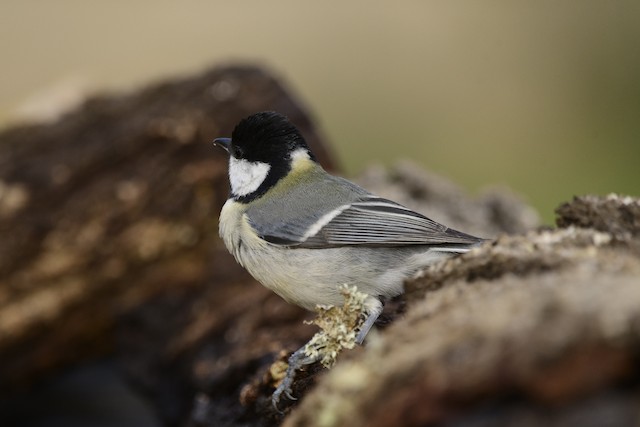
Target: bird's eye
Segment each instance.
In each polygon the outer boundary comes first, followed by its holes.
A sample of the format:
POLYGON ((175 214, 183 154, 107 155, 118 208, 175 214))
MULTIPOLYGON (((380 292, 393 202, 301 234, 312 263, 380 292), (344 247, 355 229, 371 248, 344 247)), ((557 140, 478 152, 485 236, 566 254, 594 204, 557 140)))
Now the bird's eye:
POLYGON ((234 157, 238 158, 242 158, 244 153, 243 154, 243 150, 241 148, 234 144, 232 144, 230 148, 231 153, 234 157))

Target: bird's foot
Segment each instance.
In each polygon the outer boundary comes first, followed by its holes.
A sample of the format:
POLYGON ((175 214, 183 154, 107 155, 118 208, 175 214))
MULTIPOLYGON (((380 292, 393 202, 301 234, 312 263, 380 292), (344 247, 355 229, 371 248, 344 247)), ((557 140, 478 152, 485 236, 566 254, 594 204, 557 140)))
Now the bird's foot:
POLYGON ((318 360, 318 356, 308 356, 305 351, 306 344, 291 355, 288 360, 288 367, 285 376, 278 387, 277 387, 272 396, 272 404, 276 411, 281 412, 278 408, 278 404, 283 394, 290 400, 298 400, 291 394, 293 393, 292 388, 295 378, 297 370, 298 370, 305 366, 313 363, 318 360))

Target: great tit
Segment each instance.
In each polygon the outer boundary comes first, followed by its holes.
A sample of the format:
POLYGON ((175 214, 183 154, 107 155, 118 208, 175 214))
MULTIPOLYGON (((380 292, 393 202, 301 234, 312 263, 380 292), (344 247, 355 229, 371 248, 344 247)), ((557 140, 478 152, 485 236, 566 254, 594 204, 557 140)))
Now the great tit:
MULTIPOLYGON (((403 292, 403 281, 420 269, 445 257, 465 252, 481 243, 482 239, 451 229, 397 203, 374 195, 348 180, 328 174, 316 160, 298 129, 284 116, 275 112, 261 112, 240 120, 229 138, 218 138, 213 141, 229 153, 230 196, 222 208, 219 221, 219 232, 227 248, 235 258, 255 279, 290 303, 312 310, 318 305, 342 305, 341 285, 356 286, 359 291, 368 295, 365 305, 367 317, 356 338, 360 344, 382 311, 381 299, 397 296, 403 292)), ((300 349, 291 356, 289 377, 302 365, 312 362, 300 349)), ((291 377, 274 393, 274 405, 283 391, 290 397, 291 377)))

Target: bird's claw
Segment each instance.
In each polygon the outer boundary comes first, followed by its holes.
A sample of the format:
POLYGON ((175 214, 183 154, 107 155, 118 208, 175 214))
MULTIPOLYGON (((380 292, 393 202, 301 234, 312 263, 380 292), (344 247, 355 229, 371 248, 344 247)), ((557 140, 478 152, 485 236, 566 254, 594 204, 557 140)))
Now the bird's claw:
POLYGON ((293 391, 292 388, 296 375, 296 371, 306 365, 313 363, 319 359, 316 357, 310 357, 305 354, 305 346, 304 346, 292 354, 288 360, 288 367, 285 376, 279 386, 277 387, 272 396, 272 404, 276 411, 281 412, 278 408, 278 404, 283 393, 289 400, 294 401, 298 399, 292 395, 293 391))
POLYGON ((297 367, 293 365, 289 365, 285 377, 279 385, 274 392, 272 396, 272 405, 276 411, 281 412, 277 406, 280 401, 280 399, 283 394, 290 400, 298 400, 291 394, 293 393, 292 388, 296 373, 295 371, 297 367))
POLYGON ((292 395, 292 390, 288 389, 290 390, 284 390, 284 393, 287 398, 291 400, 297 400, 297 398, 292 395))

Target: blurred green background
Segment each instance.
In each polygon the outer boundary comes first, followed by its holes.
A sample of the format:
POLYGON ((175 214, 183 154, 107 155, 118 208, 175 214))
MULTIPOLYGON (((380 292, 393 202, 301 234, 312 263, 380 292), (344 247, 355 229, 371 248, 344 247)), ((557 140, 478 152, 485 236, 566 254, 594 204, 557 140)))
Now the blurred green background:
POLYGON ((72 0, 45 2, 3 0, 0 4, 0 50, 2 57, 2 78, 0 82, 0 126, 50 114, 62 105, 72 105, 86 93, 108 90, 127 90, 167 77, 200 71, 209 66, 234 61, 264 64, 281 76, 309 107, 332 142, 347 175, 354 175, 373 162, 389 164, 398 158, 408 158, 445 175, 472 191, 494 184, 505 184, 522 194, 550 223, 554 206, 576 194, 618 192, 638 195, 640 176, 640 1, 427 1, 381 2, 360 0, 347 2, 256 1, 162 1, 92 2, 72 0))

